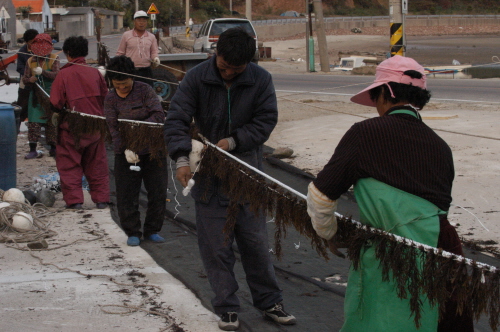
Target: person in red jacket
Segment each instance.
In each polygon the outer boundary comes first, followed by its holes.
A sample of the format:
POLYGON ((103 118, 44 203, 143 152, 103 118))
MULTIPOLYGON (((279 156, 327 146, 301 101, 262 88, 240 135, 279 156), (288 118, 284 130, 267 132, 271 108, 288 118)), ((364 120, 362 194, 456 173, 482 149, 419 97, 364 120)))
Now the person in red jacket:
MULTIPOLYGON (((62 192, 67 208, 82 209, 84 198, 82 190, 82 178, 84 174, 90 186, 90 195, 97 208, 106 208, 109 201, 109 186, 108 167, 104 140, 98 132, 88 133, 78 133, 79 139, 75 140, 76 135, 71 132, 69 124, 63 120, 58 126, 59 132, 57 147, 56 164, 60 175, 62 192)), ((103 77, 98 70, 87 65, 85 59, 88 53, 88 41, 83 36, 66 38, 63 45, 63 50, 69 62, 62 67, 60 72, 53 83, 50 98, 52 104, 56 110, 65 109, 92 115, 104 116, 103 107, 108 88, 103 77)), ((84 116, 81 121, 85 121, 84 116)))

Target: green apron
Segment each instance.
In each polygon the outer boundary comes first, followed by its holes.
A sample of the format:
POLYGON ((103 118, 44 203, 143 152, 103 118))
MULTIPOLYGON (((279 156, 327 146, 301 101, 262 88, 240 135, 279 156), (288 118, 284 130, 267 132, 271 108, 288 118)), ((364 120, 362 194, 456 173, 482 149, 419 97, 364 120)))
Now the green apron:
MULTIPOLYGON (((42 118, 46 116, 45 111, 38 100, 37 106, 33 106, 33 97, 35 93, 35 88, 33 88, 30 93, 29 97, 28 106, 28 122, 44 123, 43 124, 47 123, 47 119, 42 118)), ((38 75, 36 84, 37 83, 50 95, 51 86, 54 81, 42 75, 38 75)), ((45 64, 43 69, 46 71, 51 71, 53 61, 49 61, 45 64)), ((52 55, 50 59, 52 60, 52 55)))
MULTIPOLYGON (((400 299, 397 295, 394 281, 384 282, 382 278, 382 271, 376 258, 374 246, 367 242, 361 251, 360 266, 358 270, 350 269, 344 307, 345 321, 341 331, 346 332, 356 331, 363 332, 384 332, 437 331, 438 319, 438 306, 431 307, 425 296, 421 296, 422 304, 421 327, 417 330, 409 305, 409 299, 400 299)), ((372 178, 365 178, 357 181, 354 188, 355 195, 360 211, 360 221, 364 224, 390 232, 431 246, 436 247, 440 230, 439 215, 446 213, 430 202, 422 198, 395 188, 372 178)), ((402 113, 415 115, 410 111, 403 110, 390 113, 402 113)))

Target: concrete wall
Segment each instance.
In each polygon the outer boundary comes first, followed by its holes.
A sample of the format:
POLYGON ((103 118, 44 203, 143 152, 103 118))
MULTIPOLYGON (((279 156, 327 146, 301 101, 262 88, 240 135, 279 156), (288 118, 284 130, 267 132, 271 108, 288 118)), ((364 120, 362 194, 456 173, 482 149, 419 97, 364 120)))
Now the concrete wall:
MULTIPOLYGON (((476 17, 444 16, 424 18, 414 17, 408 17, 405 22, 406 26, 459 26, 484 25, 491 25, 500 24, 500 14, 493 17, 476 17)), ((290 37, 301 33, 305 33, 305 22, 298 24, 264 25, 256 25, 255 28, 259 39, 276 38, 290 37)), ((332 22, 325 22, 325 28, 330 30, 339 29, 346 29, 370 27, 385 27, 389 28, 390 24, 389 19, 365 18, 359 18, 355 19, 347 18, 344 20, 335 20, 332 22)))
POLYGON ((60 21, 59 24, 58 28, 59 34, 59 40, 62 41, 71 36, 81 36, 88 37, 88 35, 89 34, 83 33, 87 31, 86 26, 86 22, 84 21, 60 21))

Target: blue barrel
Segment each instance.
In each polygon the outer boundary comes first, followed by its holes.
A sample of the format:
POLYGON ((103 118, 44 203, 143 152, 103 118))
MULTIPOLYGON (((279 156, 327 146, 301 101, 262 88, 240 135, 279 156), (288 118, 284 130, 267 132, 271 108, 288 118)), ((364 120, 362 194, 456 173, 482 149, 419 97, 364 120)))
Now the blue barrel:
POLYGON ((12 105, 6 104, 0 104, 0 189, 5 190, 16 187, 16 151, 17 131, 15 119, 14 108, 12 105))

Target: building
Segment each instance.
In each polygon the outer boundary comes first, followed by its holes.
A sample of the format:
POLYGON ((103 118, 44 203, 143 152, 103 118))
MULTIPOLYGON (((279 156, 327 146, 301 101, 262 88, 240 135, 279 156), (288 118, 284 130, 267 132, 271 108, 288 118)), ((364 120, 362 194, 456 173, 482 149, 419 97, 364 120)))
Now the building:
POLYGON ((58 28, 62 40, 66 37, 73 35, 81 35, 87 37, 97 35, 95 30, 97 23, 94 11, 98 12, 101 19, 101 34, 105 35, 107 34, 120 33, 123 29, 123 19, 124 13, 106 9, 89 7, 68 7, 66 14, 60 16, 59 29, 58 28))
POLYGON ((11 0, 0 0, 0 44, 1 48, 0 53, 6 53, 6 48, 16 45, 16 10, 11 0))

